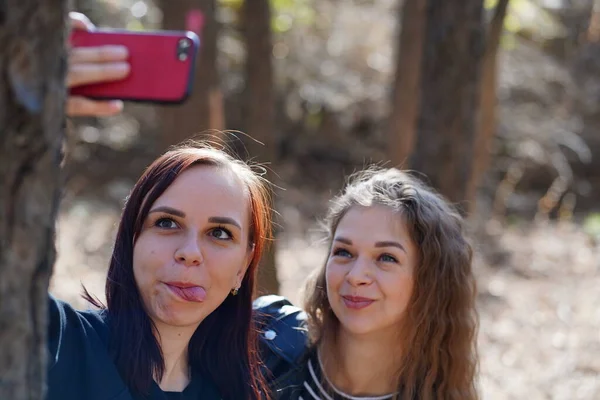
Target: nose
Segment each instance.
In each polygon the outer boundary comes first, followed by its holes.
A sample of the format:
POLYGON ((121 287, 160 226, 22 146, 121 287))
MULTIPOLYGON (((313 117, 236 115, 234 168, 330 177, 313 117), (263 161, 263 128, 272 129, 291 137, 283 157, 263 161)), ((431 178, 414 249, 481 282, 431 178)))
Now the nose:
POLYGON ((369 285, 372 281, 371 272, 371 267, 370 262, 359 257, 355 261, 350 267, 346 275, 346 280, 353 286, 369 285))
POLYGON ((177 262, 189 267, 195 266, 199 266, 203 261, 203 257, 202 252, 198 243, 198 238, 194 235, 189 235, 181 245, 177 249, 174 256, 177 262))

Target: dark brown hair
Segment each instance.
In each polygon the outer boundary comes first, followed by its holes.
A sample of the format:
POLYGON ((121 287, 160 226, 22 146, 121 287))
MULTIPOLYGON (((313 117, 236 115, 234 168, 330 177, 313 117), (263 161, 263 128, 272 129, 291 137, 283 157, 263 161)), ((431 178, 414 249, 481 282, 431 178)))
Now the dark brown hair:
MULTIPOLYGON (((472 268, 472 249, 465 237, 462 218, 441 196, 414 177, 400 170, 371 168, 355 175, 339 196, 333 200, 326 219, 329 246, 339 223, 350 208, 357 206, 386 205, 399 213, 407 224, 411 237, 419 252, 419 259, 415 272, 413 293, 408 306, 401 329, 402 364, 397 376, 399 398, 427 400, 440 399, 454 399, 469 400, 476 399, 475 376, 477 369, 476 339, 478 319, 475 307, 476 288, 472 268)), ((306 287, 305 307, 309 317, 309 330, 313 346, 319 346, 326 335, 335 335, 340 323, 331 308, 326 293, 326 265, 317 271, 306 287)))
MULTIPOLYGON (((188 358, 191 368, 215 382, 223 399, 258 399, 266 393, 264 382, 260 374, 256 331, 253 321, 252 306, 257 266, 271 233, 271 219, 270 196, 266 182, 245 163, 235 159, 223 151, 204 144, 178 146, 162 155, 149 166, 134 186, 126 202, 118 229, 105 287, 111 335, 109 346, 121 375, 131 389, 138 393, 147 394, 151 386, 153 377, 161 378, 165 367, 160 347, 153 333, 153 323, 144 310, 133 272, 133 250, 135 241, 151 206, 182 172, 193 166, 202 165, 230 168, 247 188, 251 218, 251 226, 248 245, 253 247, 253 256, 236 296, 229 295, 218 308, 203 320, 191 338, 188 348, 188 358)), ((101 306, 88 295, 85 297, 96 305, 101 306)))

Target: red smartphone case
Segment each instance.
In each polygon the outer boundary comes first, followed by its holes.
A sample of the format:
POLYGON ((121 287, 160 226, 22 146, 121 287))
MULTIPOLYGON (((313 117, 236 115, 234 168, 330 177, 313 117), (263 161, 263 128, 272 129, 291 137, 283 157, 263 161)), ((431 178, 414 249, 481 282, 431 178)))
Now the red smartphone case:
POLYGON ((199 47, 199 38, 195 33, 180 31, 135 31, 100 29, 92 31, 73 30, 70 39, 71 47, 115 45, 122 45, 127 47, 129 52, 130 73, 124 80, 91 84, 74 87, 70 89, 70 94, 96 99, 115 99, 138 102, 165 103, 183 103, 192 91, 195 62, 199 47))

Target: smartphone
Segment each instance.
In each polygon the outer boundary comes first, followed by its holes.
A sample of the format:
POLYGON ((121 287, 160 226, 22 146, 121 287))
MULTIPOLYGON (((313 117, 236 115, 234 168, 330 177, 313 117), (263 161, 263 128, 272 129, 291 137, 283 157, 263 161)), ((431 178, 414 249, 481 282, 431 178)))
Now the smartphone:
POLYGON ((129 52, 130 74, 124 79, 117 81, 90 84, 75 87, 70 89, 70 94, 103 100, 118 100, 166 104, 179 104, 184 102, 190 94, 193 86, 194 70, 200 43, 199 37, 191 31, 134 31, 110 29, 98 29, 93 31, 73 30, 70 37, 70 47, 114 45, 122 45, 127 47, 129 52))

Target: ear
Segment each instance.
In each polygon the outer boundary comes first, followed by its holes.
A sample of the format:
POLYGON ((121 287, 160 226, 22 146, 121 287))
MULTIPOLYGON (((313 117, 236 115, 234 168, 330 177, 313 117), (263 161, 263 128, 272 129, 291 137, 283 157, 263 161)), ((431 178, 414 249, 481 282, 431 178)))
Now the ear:
POLYGON ((236 275, 236 284, 235 288, 239 288, 241 285, 250 263, 254 256, 255 252, 255 245, 253 244, 249 246, 247 251, 242 265, 238 271, 236 275))

